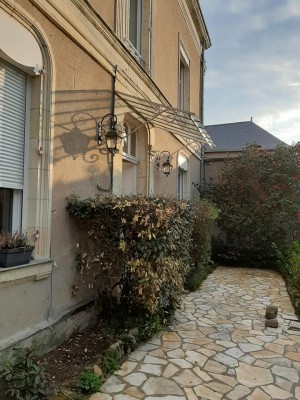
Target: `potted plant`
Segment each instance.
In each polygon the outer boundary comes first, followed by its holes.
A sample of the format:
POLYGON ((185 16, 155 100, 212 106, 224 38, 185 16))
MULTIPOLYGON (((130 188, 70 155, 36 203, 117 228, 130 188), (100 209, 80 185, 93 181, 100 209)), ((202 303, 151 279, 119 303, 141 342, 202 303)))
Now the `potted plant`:
POLYGON ((29 263, 35 246, 30 245, 28 238, 26 233, 17 232, 11 233, 4 232, 0 234, 0 268, 6 268, 20 265, 29 263))

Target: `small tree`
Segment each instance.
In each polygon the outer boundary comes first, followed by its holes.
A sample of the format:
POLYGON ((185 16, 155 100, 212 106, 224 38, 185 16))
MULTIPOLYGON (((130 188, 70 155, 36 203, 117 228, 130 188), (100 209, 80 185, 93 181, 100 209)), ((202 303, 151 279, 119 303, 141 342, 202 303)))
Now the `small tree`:
POLYGON ((199 188, 201 194, 211 199, 216 204, 220 211, 218 221, 218 226, 225 234, 226 240, 218 240, 217 253, 223 252, 224 256, 244 262, 253 263, 269 264, 274 261, 274 247, 282 251, 293 241, 299 238, 300 196, 300 145, 296 144, 292 146, 280 145, 272 152, 263 150, 258 145, 251 145, 245 148, 240 157, 231 160, 227 163, 223 172, 217 182, 199 188))

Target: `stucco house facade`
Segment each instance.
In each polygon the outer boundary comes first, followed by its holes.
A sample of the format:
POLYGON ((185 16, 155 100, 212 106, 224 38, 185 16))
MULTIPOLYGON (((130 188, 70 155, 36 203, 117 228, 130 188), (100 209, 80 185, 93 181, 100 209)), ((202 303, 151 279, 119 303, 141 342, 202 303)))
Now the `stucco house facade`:
POLYGON ((46 343, 48 348, 69 336, 74 330, 87 326, 94 311, 91 302, 93 291, 82 292, 80 297, 72 295, 71 289, 78 278, 74 259, 81 241, 81 234, 66 211, 66 198, 74 192, 83 198, 98 195, 164 195, 187 199, 198 195, 191 182, 199 182, 202 146, 212 143, 203 126, 203 104, 204 52, 211 44, 198 0, 0 0, 0 231, 25 230, 35 247, 33 260, 25 266, 0 269, 0 352, 16 344, 29 344, 33 341, 46 343), (107 149, 107 133, 112 122, 112 114, 115 125, 120 131, 119 152, 113 156, 107 149), (167 178, 161 169, 166 160, 174 167, 167 178))

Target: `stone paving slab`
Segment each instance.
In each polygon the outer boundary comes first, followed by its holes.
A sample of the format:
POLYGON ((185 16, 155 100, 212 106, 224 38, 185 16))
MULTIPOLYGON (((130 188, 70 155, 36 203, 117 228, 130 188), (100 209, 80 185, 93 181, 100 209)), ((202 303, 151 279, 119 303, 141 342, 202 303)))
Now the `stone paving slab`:
POLYGON ((234 400, 245 399, 254 400, 285 399, 300 400, 300 333, 295 315, 282 277, 277 272, 255 269, 218 267, 202 285, 199 291, 188 294, 184 297, 181 308, 176 312, 174 323, 167 332, 162 332, 131 354, 120 370, 107 380, 99 392, 91 396, 90 400, 198 400, 234 400), (265 312, 267 304, 278 306, 279 328, 265 328, 265 312))

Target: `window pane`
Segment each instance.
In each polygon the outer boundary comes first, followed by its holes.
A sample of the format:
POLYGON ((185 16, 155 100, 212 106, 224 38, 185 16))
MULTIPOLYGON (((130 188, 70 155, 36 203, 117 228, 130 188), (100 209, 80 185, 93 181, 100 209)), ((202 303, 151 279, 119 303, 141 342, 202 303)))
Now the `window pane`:
POLYGON ((135 157, 136 155, 136 132, 132 132, 134 133, 131 133, 130 137, 131 139, 130 154, 131 155, 135 157))
POLYGON ((123 140, 123 152, 127 154, 128 154, 128 127, 126 123, 124 123, 124 127, 125 135, 126 135, 123 140))
POLYGON ((184 181, 184 173, 179 167, 178 172, 178 199, 181 200, 183 199, 184 181))
POLYGON ((132 44, 137 48, 137 28, 138 8, 138 0, 130 0, 130 12, 129 31, 129 39, 132 44))
POLYGON ((185 68, 182 62, 180 62, 180 72, 179 77, 180 81, 179 82, 179 104, 181 109, 184 109, 184 80, 185 68))
POLYGON ((141 46, 142 24, 142 1, 140 0, 130 0, 130 5, 129 26, 129 39, 130 41, 139 53, 141 53, 141 46))
POLYGON ((0 188, 0 232, 4 231, 5 232, 11 231, 12 227, 12 214, 13 194, 13 190, 9 189, 0 188))

